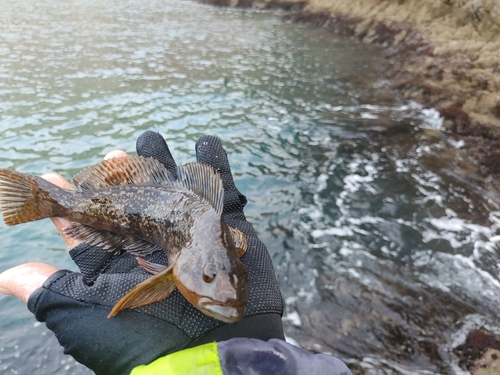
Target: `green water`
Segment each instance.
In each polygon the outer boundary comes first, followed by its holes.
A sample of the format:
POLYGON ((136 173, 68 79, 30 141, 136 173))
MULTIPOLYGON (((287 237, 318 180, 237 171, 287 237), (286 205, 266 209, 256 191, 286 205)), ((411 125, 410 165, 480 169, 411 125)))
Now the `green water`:
MULTIPOLYGON (((146 130, 157 130, 165 136, 179 164, 193 160, 195 141, 204 133, 219 135, 228 152, 238 188, 249 198, 246 214, 270 250, 286 304, 284 322, 287 335, 308 350, 335 354, 347 362, 356 374, 453 374, 461 372, 449 348, 460 342, 468 326, 481 325, 498 330, 498 298, 500 293, 498 245, 490 240, 500 227, 499 198, 483 186, 482 178, 470 169, 456 142, 440 135, 436 113, 397 99, 382 75, 389 68, 380 51, 371 46, 338 40, 327 31, 283 23, 278 14, 211 7, 185 1, 130 1, 122 2, 42 0, 17 2, 0 0, 0 168, 38 174, 56 171, 69 178, 84 167, 98 162, 108 151, 118 148, 134 153, 136 137, 146 130)), ((34 319, 23 304, 11 297, 0 296, 0 374, 87 374, 91 373, 63 353, 52 333, 34 319)), ((0 271, 27 261, 40 261, 75 270, 60 239, 48 220, 9 228, 0 223, 0 271)))

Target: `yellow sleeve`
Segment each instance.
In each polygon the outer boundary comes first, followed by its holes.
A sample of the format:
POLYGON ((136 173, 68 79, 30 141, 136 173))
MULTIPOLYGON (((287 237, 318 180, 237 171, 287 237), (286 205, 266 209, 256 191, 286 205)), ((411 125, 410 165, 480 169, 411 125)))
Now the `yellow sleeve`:
POLYGON ((141 365, 134 368, 129 375, 224 375, 219 361, 218 344, 214 342, 183 350, 161 357, 147 365, 141 365))

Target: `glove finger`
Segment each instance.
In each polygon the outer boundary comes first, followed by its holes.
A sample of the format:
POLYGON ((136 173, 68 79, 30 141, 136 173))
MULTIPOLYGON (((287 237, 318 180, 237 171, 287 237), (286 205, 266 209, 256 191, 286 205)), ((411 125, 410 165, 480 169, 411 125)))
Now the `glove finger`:
POLYGON ((145 157, 152 157, 156 159, 161 162, 174 177, 177 178, 177 166, 173 158, 166 142, 162 136, 158 133, 151 131, 147 131, 139 136, 136 143, 136 148, 138 155, 145 157))
POLYGON ((204 135, 196 142, 196 153, 197 161, 207 164, 215 168, 220 173, 224 189, 224 213, 227 214, 242 211, 247 202, 247 198, 236 189, 226 153, 220 141, 216 136, 204 135))
POLYGON ((83 243, 70 250, 69 254, 79 268, 83 278, 84 283, 87 285, 92 285, 96 279, 105 268, 109 266, 109 264, 119 256, 104 250, 104 249, 84 243, 83 243))

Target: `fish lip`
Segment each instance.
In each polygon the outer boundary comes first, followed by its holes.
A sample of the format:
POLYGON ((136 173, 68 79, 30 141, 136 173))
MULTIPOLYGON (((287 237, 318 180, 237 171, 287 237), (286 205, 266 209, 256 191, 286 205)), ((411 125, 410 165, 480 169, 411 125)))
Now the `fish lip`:
POLYGON ((246 304, 234 305, 229 305, 222 302, 216 301, 208 297, 201 297, 198 301, 198 308, 206 314, 218 320, 222 321, 226 323, 233 323, 239 320, 244 317, 246 310, 246 304))

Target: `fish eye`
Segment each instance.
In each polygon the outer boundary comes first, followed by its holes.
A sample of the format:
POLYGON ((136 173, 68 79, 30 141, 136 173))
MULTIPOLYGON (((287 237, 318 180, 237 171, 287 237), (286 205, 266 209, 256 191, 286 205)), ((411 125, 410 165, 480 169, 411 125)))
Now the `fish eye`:
POLYGON ((216 269, 214 264, 210 262, 211 263, 206 264, 203 269, 203 279, 206 283, 210 283, 215 279, 216 273, 216 269))

